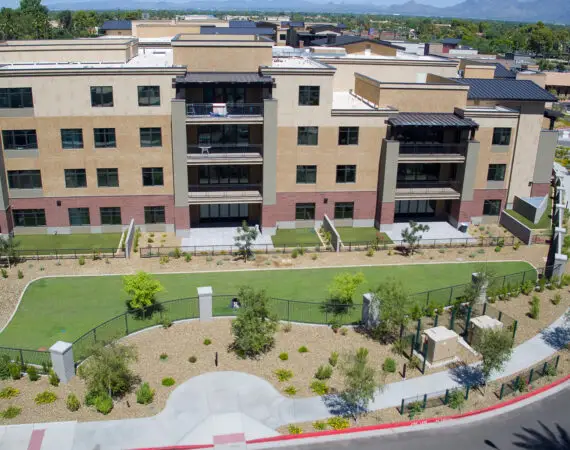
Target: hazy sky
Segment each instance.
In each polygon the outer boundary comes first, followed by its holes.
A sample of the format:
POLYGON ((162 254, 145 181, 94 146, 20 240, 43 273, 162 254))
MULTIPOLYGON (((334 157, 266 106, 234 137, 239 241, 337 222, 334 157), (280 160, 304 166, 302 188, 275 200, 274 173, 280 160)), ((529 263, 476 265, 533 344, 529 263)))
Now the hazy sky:
MULTIPOLYGON (((406 3, 409 0, 307 0, 314 3, 329 3, 327 2, 352 4, 350 3, 363 4, 368 3, 378 5, 386 5, 406 3)), ((418 3, 426 4, 439 7, 444 7, 459 3, 462 0, 414 0, 418 3)), ((78 3, 85 4, 87 0, 43 0, 42 3, 48 6, 51 5, 61 3, 78 3)), ((0 0, 0 7, 17 7, 19 3, 19 0, 0 0)), ((179 3, 187 7, 192 7, 192 2, 187 0, 163 0, 169 3, 179 3)), ((157 2, 161 0, 139 0, 142 2, 157 2)), ((217 0, 211 0, 213 6, 216 4, 217 0)), ((263 0, 259 0, 259 5, 263 5, 263 0)), ((117 6, 119 6, 121 2, 117 2, 117 6)), ((287 2, 283 0, 283 4, 287 2)), ((247 3, 251 3, 249 0, 247 3)))

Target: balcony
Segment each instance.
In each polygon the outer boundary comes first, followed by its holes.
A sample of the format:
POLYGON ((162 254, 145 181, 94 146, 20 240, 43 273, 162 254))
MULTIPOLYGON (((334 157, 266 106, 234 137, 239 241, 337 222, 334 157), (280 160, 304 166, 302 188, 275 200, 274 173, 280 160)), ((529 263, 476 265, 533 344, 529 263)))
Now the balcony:
POLYGON ((237 144, 189 145, 187 159, 189 165, 200 165, 204 164, 213 165, 219 165, 232 164, 236 165, 259 164, 263 164, 262 151, 262 144, 237 144))
POLYGON ((398 182, 396 186, 395 195, 395 200, 437 199, 448 200, 460 199, 461 193, 461 186, 459 182, 454 180, 448 180, 444 181, 427 181, 405 182, 398 182))
POLYGON ((430 162, 449 163, 464 163, 467 146, 467 143, 414 143, 400 142, 398 161, 404 163, 430 162))
POLYGON ((210 185, 203 184, 201 185, 188 185, 188 203, 194 205, 207 204, 258 203, 262 203, 261 184, 232 184, 210 185))
POLYGON ((186 103, 187 122, 196 123, 256 123, 263 122, 263 103, 186 103))

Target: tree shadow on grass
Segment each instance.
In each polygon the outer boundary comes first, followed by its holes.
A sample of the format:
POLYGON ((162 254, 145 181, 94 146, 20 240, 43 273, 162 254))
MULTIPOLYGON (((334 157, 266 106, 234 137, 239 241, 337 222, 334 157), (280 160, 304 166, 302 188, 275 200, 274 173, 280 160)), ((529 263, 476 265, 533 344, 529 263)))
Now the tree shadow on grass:
POLYGON ((556 432, 550 429, 538 420, 541 430, 539 430, 527 427, 522 427, 523 432, 513 434, 519 440, 513 441, 513 445, 518 448, 530 450, 570 450, 570 437, 567 431, 558 424, 555 424, 556 432))
POLYGON ((466 365, 462 364, 451 368, 449 372, 452 380, 465 387, 470 386, 480 386, 484 384, 484 377, 482 372, 480 368, 466 365))
POLYGON ((570 327, 566 326, 558 326, 554 328, 548 328, 541 331, 541 336, 545 343, 556 350, 560 350, 566 347, 570 341, 570 327))

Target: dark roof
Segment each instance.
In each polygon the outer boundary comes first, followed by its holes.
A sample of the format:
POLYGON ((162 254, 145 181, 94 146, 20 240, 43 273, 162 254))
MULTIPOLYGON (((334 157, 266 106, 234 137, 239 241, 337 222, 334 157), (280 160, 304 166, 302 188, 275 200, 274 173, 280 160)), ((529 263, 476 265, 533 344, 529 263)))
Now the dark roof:
POLYGON ((337 28, 342 29, 346 29, 346 25, 342 23, 338 23, 337 26, 337 28))
POLYGON ((333 43, 328 43, 328 37, 318 39, 311 41, 311 46, 327 46, 331 47, 342 46, 362 42, 369 42, 383 45, 389 47, 395 48, 401 50, 405 48, 394 45, 387 41, 377 40, 373 39, 369 39, 365 37, 349 35, 342 35, 337 37, 336 35, 333 43))
POLYGON ((229 72, 225 73, 221 72, 189 72, 184 76, 176 77, 176 83, 241 83, 245 84, 249 83, 262 84, 272 83, 272 78, 268 76, 263 76, 256 72, 235 73, 229 72))
POLYGON ((470 86, 468 93, 468 99, 473 100, 501 100, 524 101, 538 101, 553 102, 557 101, 557 97, 551 94, 530 80, 502 79, 485 79, 465 78, 463 79, 452 79, 458 83, 470 86))
POLYGON ((298 27, 304 27, 305 25, 306 24, 302 21, 282 21, 281 24, 281 26, 298 27))
POLYGON ((269 35, 273 35, 275 31, 273 28, 263 28, 257 27, 253 28, 229 27, 218 27, 202 26, 200 30, 200 34, 207 35, 269 35))
POLYGON ((132 28, 131 21, 127 20, 109 20, 104 22, 102 26, 101 25, 100 30, 131 30, 132 28))
POLYGON ((469 118, 462 118, 452 113, 401 113, 396 116, 388 119, 387 123, 393 126, 426 126, 449 127, 474 128, 478 128, 478 124, 469 118))
POLYGON ((229 23, 229 27, 232 28, 238 28, 236 27, 245 28, 249 28, 256 27, 256 22, 248 20, 230 20, 229 23))
POLYGON ((316 33, 324 31, 331 31, 338 30, 339 28, 333 25, 315 25, 311 27, 311 31, 312 29, 313 33, 316 33))
POLYGON ((499 63, 496 63, 496 67, 494 75, 494 78, 516 78, 516 73, 508 69, 503 65, 499 63))
POLYGON ((458 45, 461 41, 461 39, 457 38, 446 38, 441 41, 442 44, 458 45))

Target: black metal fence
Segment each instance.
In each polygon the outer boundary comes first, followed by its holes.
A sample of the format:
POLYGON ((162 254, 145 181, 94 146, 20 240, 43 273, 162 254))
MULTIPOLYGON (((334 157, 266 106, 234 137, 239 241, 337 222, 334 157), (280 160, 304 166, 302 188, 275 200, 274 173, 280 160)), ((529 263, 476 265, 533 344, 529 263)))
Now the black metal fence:
POLYGON ((49 351, 33 350, 5 347, 0 347, 0 357, 3 355, 7 355, 11 361, 17 361, 25 365, 44 366, 51 366, 51 357, 49 351))
POLYGON ((398 409, 401 415, 408 413, 412 415, 415 413, 419 414, 422 411, 426 409, 439 407, 449 405, 451 396, 454 395, 454 391, 458 391, 465 401, 468 399, 471 388, 469 385, 465 387, 459 387, 455 389, 447 389, 405 398, 402 398, 400 406, 398 409))
POLYGON ((543 377, 556 375, 557 370, 560 358, 560 355, 557 355, 544 362, 537 364, 505 382, 501 384, 499 390, 495 393, 498 398, 502 399, 506 396, 514 394, 518 392, 525 392, 532 383, 543 377))
MULTIPOLYGON (((78 258, 83 257, 87 259, 98 260, 110 258, 125 258, 126 256, 125 252, 116 248, 78 249, 17 249, 11 257, 12 259, 15 255, 16 261, 41 260, 80 259, 78 258)), ((6 260, 7 256, 5 254, 2 259, 6 260)))

